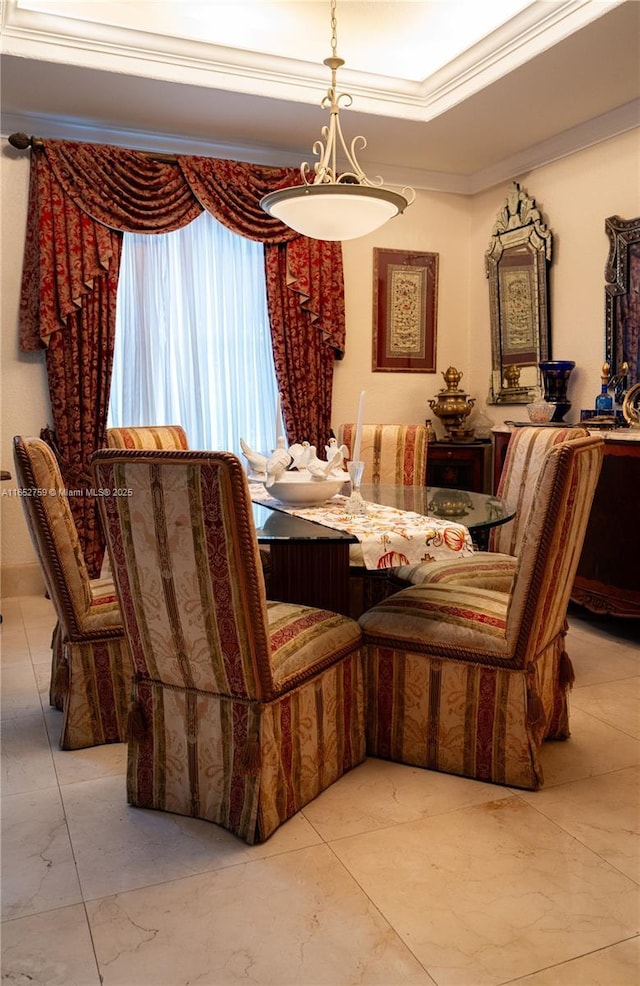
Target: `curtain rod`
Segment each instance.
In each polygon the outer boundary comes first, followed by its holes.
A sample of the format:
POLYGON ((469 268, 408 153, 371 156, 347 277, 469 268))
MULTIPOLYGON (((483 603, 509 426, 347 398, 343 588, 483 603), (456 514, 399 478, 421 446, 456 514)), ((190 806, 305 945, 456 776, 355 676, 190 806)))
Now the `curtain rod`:
MULTIPOLYGON (((36 150, 41 150, 45 147, 43 138, 35 137, 29 137, 26 133, 19 132, 9 135, 8 140, 10 145, 19 150, 25 150, 29 148, 36 150)), ((177 164, 177 156, 173 154, 167 154, 143 151, 137 151, 141 154, 153 160, 164 163, 171 164, 177 164)))

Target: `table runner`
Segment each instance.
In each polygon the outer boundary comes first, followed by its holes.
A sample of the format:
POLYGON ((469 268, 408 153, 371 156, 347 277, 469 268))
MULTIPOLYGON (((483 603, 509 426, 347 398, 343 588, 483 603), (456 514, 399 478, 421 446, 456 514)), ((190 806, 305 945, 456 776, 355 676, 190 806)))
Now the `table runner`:
POLYGON ((362 552, 362 564, 370 570, 417 564, 428 561, 470 556, 474 550, 469 530, 460 523, 428 517, 417 513, 366 501, 368 512, 366 516, 351 517, 346 512, 348 497, 338 494, 320 506, 308 507, 287 505, 271 496, 262 484, 249 482, 252 501, 326 526, 353 534, 358 539, 362 552))

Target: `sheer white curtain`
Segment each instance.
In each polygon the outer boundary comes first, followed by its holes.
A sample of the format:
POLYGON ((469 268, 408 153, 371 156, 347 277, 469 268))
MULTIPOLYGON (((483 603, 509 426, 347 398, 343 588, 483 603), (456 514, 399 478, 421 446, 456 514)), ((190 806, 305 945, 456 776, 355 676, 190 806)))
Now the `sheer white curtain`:
POLYGON ((125 234, 118 289, 115 351, 108 423, 110 427, 176 423, 184 426, 191 448, 229 450, 241 455, 239 440, 241 436, 255 449, 266 453, 275 447, 277 390, 266 302, 263 245, 235 235, 206 212, 183 229, 165 235, 125 234))

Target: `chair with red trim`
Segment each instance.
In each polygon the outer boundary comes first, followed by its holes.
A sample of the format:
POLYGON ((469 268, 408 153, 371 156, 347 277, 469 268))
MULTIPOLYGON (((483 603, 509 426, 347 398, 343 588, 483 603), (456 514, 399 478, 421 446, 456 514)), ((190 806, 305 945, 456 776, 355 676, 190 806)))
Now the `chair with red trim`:
POLYGON ((267 600, 247 479, 239 459, 229 452, 118 451, 104 449, 91 458, 97 484, 131 489, 131 496, 102 498, 100 505, 115 579, 135 668, 131 729, 128 747, 127 798, 132 805, 203 818, 229 829, 250 844, 265 840, 277 827, 364 758, 364 689, 358 624, 349 618, 321 609, 267 600))
POLYGON ((544 739, 566 739, 569 734, 567 691, 574 677, 565 646, 566 612, 603 457, 603 438, 596 436, 561 443, 546 450, 508 592, 456 583, 424 583, 401 590, 361 616, 367 681, 367 752, 371 755, 482 780, 534 790, 543 782, 539 753, 544 739))
MULTIPOLYGON (((425 485, 428 439, 426 425, 422 424, 397 425, 393 424, 364 424, 362 428, 361 438, 360 459, 365 463, 363 483, 391 483, 397 485, 425 485)), ((356 427, 355 423, 344 423, 338 427, 337 440, 339 446, 346 445, 352 458, 356 427)))
POLYGON ((15 436, 14 441, 14 459, 18 484, 23 492, 21 499, 27 524, 39 561, 46 588, 55 609, 57 622, 52 641, 51 704, 64 711, 59 745, 63 749, 76 749, 108 743, 125 741, 131 676, 131 664, 119 606, 112 581, 108 579, 90 580, 57 460, 48 445, 40 439, 15 436))
POLYGON ((552 446, 586 437, 588 432, 580 427, 551 428, 527 426, 514 429, 509 443, 496 495, 506 503, 510 511, 515 513, 514 519, 490 530, 488 551, 478 551, 471 557, 456 559, 452 561, 425 562, 411 566, 401 566, 393 570, 392 579, 397 588, 425 583, 453 583, 509 591, 516 569, 517 559, 528 523, 539 473, 548 451, 552 446))
POLYGON ((106 433, 107 447, 125 449, 182 449, 187 450, 189 447, 186 433, 180 425, 158 425, 156 426, 137 426, 108 428, 106 433))
MULTIPOLYGON (((426 468, 428 446, 428 432, 425 424, 391 425, 364 424, 362 428, 360 458, 365 463, 363 483, 383 483, 399 486, 425 486, 426 468)), ((365 569, 360 545, 352 545, 350 549, 351 570, 350 583, 350 613, 355 618, 398 587, 389 579, 391 570, 369 571, 365 569)), ((353 455, 356 425, 352 423, 344 423, 338 427, 337 440, 339 446, 344 444, 349 450, 349 457, 353 455)))

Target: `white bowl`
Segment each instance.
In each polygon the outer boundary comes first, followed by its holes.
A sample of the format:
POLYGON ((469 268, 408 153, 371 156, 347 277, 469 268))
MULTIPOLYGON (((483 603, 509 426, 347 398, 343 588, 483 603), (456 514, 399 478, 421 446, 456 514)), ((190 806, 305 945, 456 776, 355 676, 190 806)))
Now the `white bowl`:
POLYGON ((349 477, 346 473, 341 477, 332 477, 328 479, 315 479, 308 474, 289 472, 282 475, 279 480, 268 487, 265 482, 265 488, 270 495, 288 505, 295 506, 312 506, 322 504, 337 493, 349 477))
POLYGON ((531 403, 527 405, 527 409, 530 421, 534 424, 544 424, 549 422, 553 416, 555 409, 555 405, 546 401, 540 400, 531 403))

